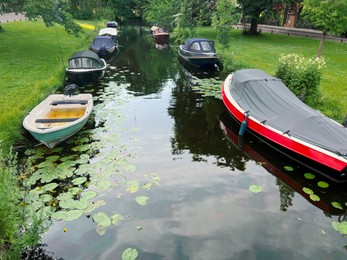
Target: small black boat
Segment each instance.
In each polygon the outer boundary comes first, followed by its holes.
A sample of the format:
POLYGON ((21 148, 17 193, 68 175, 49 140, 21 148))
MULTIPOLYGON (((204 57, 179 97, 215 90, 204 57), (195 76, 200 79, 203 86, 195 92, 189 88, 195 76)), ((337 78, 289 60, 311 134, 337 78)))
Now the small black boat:
POLYGON ((205 67, 214 67, 219 65, 220 61, 214 46, 214 42, 208 39, 204 38, 189 38, 184 44, 179 46, 178 53, 180 57, 189 62, 194 66, 205 67))
POLYGON ((107 22, 106 23, 106 27, 114 28, 118 28, 118 23, 115 21, 109 21, 107 22))
POLYGON ((105 71, 108 66, 105 60, 99 57, 95 52, 88 50, 84 50, 75 53, 69 58, 68 62, 68 66, 66 69, 66 77, 68 83, 74 83, 78 85, 85 85, 92 84, 99 80, 104 75, 105 71))
POLYGON ((96 36, 93 41, 91 45, 90 49, 99 55, 99 57, 103 58, 107 58, 106 59, 111 57, 115 54, 118 49, 118 46, 117 41, 115 41, 112 37, 108 36, 96 36))

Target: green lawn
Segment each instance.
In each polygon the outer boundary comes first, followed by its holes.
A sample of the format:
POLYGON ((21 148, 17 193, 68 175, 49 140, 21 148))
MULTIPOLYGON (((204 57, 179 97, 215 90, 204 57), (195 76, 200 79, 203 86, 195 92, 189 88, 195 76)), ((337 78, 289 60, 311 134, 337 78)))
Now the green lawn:
POLYGON ((1 127, 0 134, 1 146, 7 148, 14 139, 20 138, 22 129, 21 124, 24 117, 32 108, 49 94, 54 92, 63 83, 64 71, 69 57, 77 50, 87 49, 91 41, 91 37, 97 32, 87 31, 78 38, 73 35, 69 35, 62 26, 56 26, 48 28, 41 22, 21 21, 2 24, 4 31, 0 33, 0 66, 1 70, 0 85, 0 123, 1 127))
MULTIPOLYGON (((0 83, 0 126, 0 147, 7 148, 15 140, 20 139, 22 132, 21 124, 24 117, 32 108, 49 94, 55 91, 63 82, 64 69, 67 64, 67 59, 77 50, 87 49, 92 39, 97 32, 97 28, 93 31, 87 30, 79 37, 67 34, 62 26, 57 26, 48 28, 41 22, 22 21, 2 24, 4 31, 0 33, 0 66, 1 70, 0 83)), ((241 31, 233 30, 230 48, 225 51, 224 56, 230 58, 234 52, 235 61, 244 63, 252 67, 261 69, 273 75, 276 71, 278 58, 282 54, 299 53, 307 57, 314 57, 319 44, 319 40, 300 37, 263 33, 258 36, 244 36, 241 31)), ((347 88, 346 84, 347 58, 347 44, 334 42, 326 41, 323 53, 328 65, 324 68, 320 89, 323 96, 327 101, 324 107, 318 107, 321 111, 341 122, 347 110, 347 88)), ((198 36, 216 39, 217 31, 210 27, 198 28, 194 31, 194 36, 198 36)), ((215 40, 218 51, 223 47, 215 40)), ((82 22, 97 25, 102 23, 82 22)))
MULTIPOLYGON (((224 56, 231 57, 233 51, 235 61, 245 63, 251 67, 261 69, 272 75, 276 72, 278 60, 281 54, 298 53, 308 58, 315 57, 319 46, 319 39, 313 39, 283 35, 277 35, 269 33, 262 33, 258 36, 251 36, 242 34, 240 30, 232 30, 232 36, 230 48, 225 51, 224 56)), ((326 65, 324 69, 320 86, 320 90, 325 101, 325 106, 318 108, 325 114, 341 122, 347 112, 347 43, 342 43, 330 41, 326 41, 322 55, 326 61, 326 65)), ((212 28, 199 28, 195 31, 194 36, 206 37, 211 39, 216 39, 218 32, 212 28)), ((222 50, 222 46, 215 40, 217 51, 222 50)))

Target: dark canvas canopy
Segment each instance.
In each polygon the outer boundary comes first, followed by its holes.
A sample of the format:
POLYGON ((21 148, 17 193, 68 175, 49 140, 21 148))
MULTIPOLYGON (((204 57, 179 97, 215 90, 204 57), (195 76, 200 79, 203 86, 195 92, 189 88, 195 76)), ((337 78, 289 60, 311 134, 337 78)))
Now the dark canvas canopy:
POLYGON ((99 57, 95 52, 88 50, 81 50, 83 51, 79 51, 73 54, 70 58, 70 59, 79 58, 88 58, 93 59, 99 61, 100 65, 102 63, 99 57))
POLYGON ((185 50, 186 50, 203 53, 206 52, 216 52, 215 50, 213 41, 210 40, 205 38, 189 38, 185 43, 182 48, 185 50))
POLYGON ((70 57, 69 62, 69 68, 72 69, 100 68, 101 68, 105 65, 104 64, 100 59, 98 55, 94 52, 89 50, 85 50, 77 52, 70 57))
POLYGON ((98 50, 102 49, 100 48, 111 49, 115 44, 111 37, 107 36, 99 36, 95 37, 92 43, 92 47, 97 50, 98 50))
POLYGON ((347 129, 308 106, 299 99, 285 86, 281 80, 273 77, 260 70, 253 69, 237 70, 230 85, 230 90, 233 97, 243 110, 249 111, 250 115, 256 118, 260 121, 265 121, 265 124, 284 132, 289 131, 290 135, 325 149, 347 156, 347 129))

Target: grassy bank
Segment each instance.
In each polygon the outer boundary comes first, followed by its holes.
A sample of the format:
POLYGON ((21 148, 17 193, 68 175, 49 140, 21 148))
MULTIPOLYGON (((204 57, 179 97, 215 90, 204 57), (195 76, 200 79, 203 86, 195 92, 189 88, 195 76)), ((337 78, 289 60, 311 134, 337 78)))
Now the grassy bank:
MULTIPOLYGON (((261 69, 272 75, 276 72, 278 61, 280 54, 299 53, 308 58, 315 57, 319 44, 319 39, 311 39, 307 38, 282 35, 278 35, 267 33, 262 33, 258 36, 251 36, 242 34, 240 30, 232 30, 231 37, 230 47, 222 53, 223 47, 217 42, 217 31, 212 28, 197 28, 193 35, 215 39, 217 51, 226 59, 231 60, 233 52, 235 61, 247 64, 249 67, 261 69)), ((342 123, 342 121, 347 112, 347 89, 346 82, 347 60, 347 44, 326 40, 322 56, 326 59, 326 65, 322 72, 322 78, 320 86, 320 91, 323 97, 324 101, 323 105, 318 103, 315 108, 318 109, 328 116, 342 123)))
POLYGON ((14 140, 20 139, 23 130, 21 124, 24 117, 32 108, 49 94, 55 91, 63 83, 64 71, 68 59, 75 51, 88 48, 93 36, 97 32, 87 30, 78 37, 68 34, 62 26, 56 26, 48 28, 41 22, 20 21, 2 24, 4 31, 0 33, 0 48, 1 52, 0 59, 1 74, 0 81, 0 123, 1 127, 0 134, 0 146, 6 150, 14 140))

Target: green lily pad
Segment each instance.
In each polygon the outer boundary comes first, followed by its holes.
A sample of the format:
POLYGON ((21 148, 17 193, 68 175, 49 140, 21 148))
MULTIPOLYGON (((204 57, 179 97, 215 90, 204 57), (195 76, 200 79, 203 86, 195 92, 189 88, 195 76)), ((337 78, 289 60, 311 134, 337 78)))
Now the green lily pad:
POLYGON ((87 199, 89 200, 97 196, 98 193, 94 191, 87 191, 83 193, 82 196, 82 197, 87 199))
POLYGON ((47 163, 48 162, 54 162, 56 161, 61 157, 57 155, 53 155, 46 158, 47 163))
POLYGON ((305 186, 302 190, 307 194, 309 195, 313 195, 314 193, 312 190, 306 187, 305 186))
POLYGON ((138 255, 138 251, 135 249, 131 248, 127 248, 127 249, 123 251, 122 256, 122 260, 134 260, 136 259, 138 255))
POLYGON ((82 184, 87 181, 87 178, 85 177, 80 177, 78 178, 77 178, 73 180, 72 179, 72 183, 75 185, 79 185, 82 184))
POLYGON ((315 175, 311 173, 305 173, 304 176, 306 179, 314 179, 315 177, 315 175))
POLYGON ((294 168, 290 166, 284 166, 284 169, 287 171, 294 171, 294 168))
POLYGON ((108 216, 108 215, 103 212, 99 212, 93 215, 93 220, 99 225, 104 226, 102 227, 107 227, 111 225, 112 224, 111 220, 108 216))
POLYGON ((51 191, 55 189, 57 186, 58 188, 58 184, 56 183, 48 183, 50 184, 46 184, 46 185, 42 187, 42 190, 46 192, 47 191, 51 191))
POLYGON ((323 181, 319 181, 317 185, 321 188, 328 188, 329 186, 329 184, 323 181))
POLYGON ((262 191, 262 187, 258 185, 252 185, 249 187, 249 191, 250 191, 254 193, 258 193, 262 191))
POLYGON ((338 202, 334 201, 335 202, 331 202, 332 206, 338 209, 343 210, 343 209, 342 205, 338 202))
POLYGON ((347 235, 347 221, 339 222, 333 221, 332 224, 333 228, 338 231, 343 235, 347 235))
POLYGON ((83 211, 79 210, 69 210, 71 211, 67 211, 65 217, 64 216, 63 220, 68 221, 72 221, 77 219, 83 215, 83 211))
POLYGON ((318 195, 312 194, 311 193, 310 198, 312 201, 320 201, 320 197, 318 195))
POLYGON ((113 225, 115 225, 120 221, 124 219, 124 218, 123 216, 119 214, 116 214, 112 216, 111 219, 113 225))
POLYGON ((149 198, 145 196, 138 196, 140 197, 136 197, 136 202, 140 205, 146 205, 148 202, 149 198))

